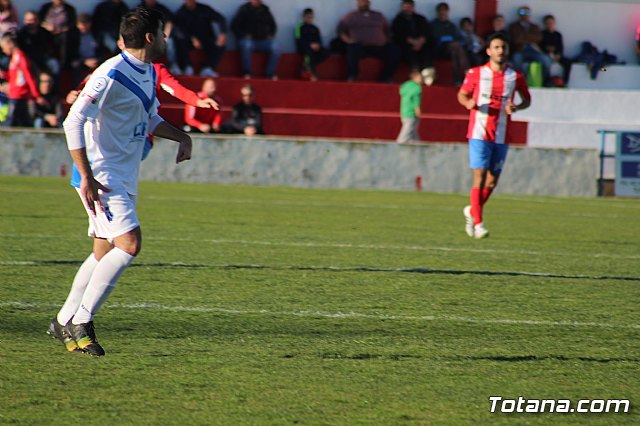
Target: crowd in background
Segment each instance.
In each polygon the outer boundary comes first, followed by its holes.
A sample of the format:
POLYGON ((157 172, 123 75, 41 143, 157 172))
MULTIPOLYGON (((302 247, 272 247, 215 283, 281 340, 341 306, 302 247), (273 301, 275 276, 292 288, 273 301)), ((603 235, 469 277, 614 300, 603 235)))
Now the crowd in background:
MULTIPOLYGON (((433 64, 436 59, 451 60, 454 85, 460 85, 467 69, 487 61, 484 51, 486 38, 495 32, 505 33, 511 44, 511 63, 516 69, 539 79, 539 85, 564 86, 568 80, 571 61, 565 57, 562 35, 557 31, 555 17, 545 16, 541 27, 530 21, 530 9, 525 6, 518 9, 517 19, 508 26, 504 16, 495 16, 491 34, 476 34, 472 18, 465 17, 456 24, 449 19, 450 5, 443 2, 436 6, 434 19, 430 20, 416 10, 414 0, 399 0, 399 13, 390 20, 372 7, 370 0, 355 0, 356 9, 343 16, 336 25, 336 36, 328 46, 323 45, 321 30, 314 23, 314 11, 309 8, 303 10, 300 23, 294 33, 297 51, 305 58, 301 75, 311 80, 318 80, 317 67, 333 53, 346 55, 348 81, 358 80, 360 59, 369 56, 380 58, 385 63, 379 80, 389 83, 401 61, 405 61, 413 70, 421 72, 424 84, 431 85, 436 77, 433 64)), ((77 14, 75 8, 63 0, 45 2, 39 10, 27 11, 20 22, 11 0, 0 0, 0 29, 3 55, 0 59, 0 76, 6 81, 1 86, 13 119, 11 125, 53 127, 60 126, 61 112, 58 89, 61 73, 68 73, 73 88, 106 59, 119 51, 117 44, 120 20, 130 9, 122 0, 105 0, 98 3, 92 14, 77 14)), ((277 23, 268 6, 261 0, 250 0, 240 6, 233 17, 225 17, 204 1, 187 0, 174 12, 155 0, 141 0, 140 6, 158 10, 166 17, 164 31, 168 38, 166 62, 174 74, 194 74, 191 51, 198 50, 205 61, 198 74, 208 77, 218 77, 217 68, 230 43, 229 34, 233 34, 236 48, 240 54, 243 77, 253 77, 251 55, 255 50, 268 53, 265 77, 275 79, 280 53, 274 37, 278 29, 277 23)))

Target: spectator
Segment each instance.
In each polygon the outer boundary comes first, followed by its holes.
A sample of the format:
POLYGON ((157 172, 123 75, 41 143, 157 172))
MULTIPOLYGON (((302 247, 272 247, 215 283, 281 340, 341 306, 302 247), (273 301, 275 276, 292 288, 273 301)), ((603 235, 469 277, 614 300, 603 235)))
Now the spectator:
POLYGON ((54 49, 55 55, 60 65, 60 68, 66 68, 69 64, 70 59, 68 55, 69 48, 68 37, 68 31, 76 26, 76 22, 77 16, 75 8, 63 0, 54 0, 43 5, 40 10, 39 15, 40 24, 53 35, 54 49))
POLYGON ((227 132, 244 134, 250 136, 257 134, 263 134, 262 123, 262 109, 253 101, 254 97, 253 87, 248 84, 242 86, 241 91, 242 100, 233 107, 232 118, 227 124, 227 132))
POLYGON ((511 44, 512 60, 514 68, 526 75, 528 70, 525 67, 525 62, 529 63, 534 61, 538 62, 542 65, 543 79, 545 83, 549 78, 549 70, 551 63, 551 58, 543 52, 540 46, 542 39, 542 32, 539 26, 530 22, 530 8, 527 6, 523 6, 518 9, 518 20, 509 26, 509 36, 511 44))
POLYGON ((121 0, 105 0, 96 6, 93 13, 92 22, 93 31, 97 41, 102 47, 112 54, 116 54, 119 50, 117 44, 119 33, 120 22, 122 18, 129 10, 128 6, 121 0))
POLYGON ((8 32, 17 32, 18 28, 18 16, 15 8, 12 4, 12 0, 0 0, 0 36, 8 32))
POLYGON ((77 86, 86 76, 94 71, 104 58, 103 52, 92 31, 92 23, 90 15, 83 13, 78 16, 76 27, 69 31, 71 66, 73 74, 73 87, 77 86))
POLYGON ((390 41, 390 26, 382 13, 370 10, 370 0, 357 0, 357 9, 345 15, 339 22, 337 31, 341 39, 346 45, 348 80, 353 81, 357 79, 359 72, 359 62, 361 58, 369 56, 375 57, 383 61, 384 65, 380 81, 390 82, 399 62, 400 53, 398 47, 390 41))
POLYGON ((399 92, 401 98, 400 113, 402 126, 396 141, 399 143, 405 143, 410 142, 415 143, 420 141, 418 130, 421 112, 422 80, 422 74, 417 70, 413 70, 410 75, 410 79, 401 85, 399 92))
POLYGON ((635 48, 638 60, 639 65, 640 63, 640 26, 638 26, 636 30, 636 35, 635 39, 636 43, 635 44, 635 48))
POLYGON ((554 86, 564 86, 568 83, 571 66, 571 61, 564 56, 564 51, 563 38, 561 33, 556 30, 556 21, 553 15, 546 15, 543 19, 544 29, 542 32, 542 40, 540 46, 544 52, 548 54, 552 61, 549 73, 554 86))
POLYGON ((62 110, 59 96, 54 89, 54 79, 52 75, 46 72, 41 72, 39 76, 39 91, 43 99, 45 99, 47 103, 37 104, 35 106, 34 117, 34 127, 39 129, 46 128, 57 128, 61 127, 62 117, 62 110))
POLYGON ((29 61, 25 54, 18 48, 15 36, 11 33, 6 33, 0 37, 0 46, 4 54, 10 57, 9 69, 5 72, 0 72, 0 77, 8 81, 9 115, 9 125, 13 127, 28 127, 32 126, 32 119, 29 109, 29 101, 30 97, 34 98, 38 104, 45 104, 46 102, 42 97, 34 80, 29 61))
POLYGON ((34 68, 40 71, 47 71, 57 76, 61 67, 56 57, 55 47, 53 35, 50 32, 40 25, 40 21, 38 15, 35 11, 27 11, 24 16, 23 27, 17 32, 17 41, 20 48, 27 56, 34 68))
MULTIPOLYGON (((203 133, 219 132, 221 129, 222 114, 220 109, 208 108, 202 108, 195 106, 187 105, 185 109, 184 120, 186 124, 184 130, 188 132, 191 131, 199 131, 203 133)), ((216 82, 213 78, 208 78, 203 82, 201 91, 197 94, 200 99, 213 99, 221 109, 223 100, 216 93, 216 82)))
POLYGON ((304 63, 305 71, 309 74, 312 81, 318 81, 316 70, 317 65, 327 59, 330 55, 330 51, 323 47, 321 34, 319 28, 314 23, 314 11, 310 7, 303 10, 302 21, 296 28, 295 32, 296 44, 298 53, 304 55, 304 63))
POLYGON ((461 19, 460 24, 460 29, 464 42, 464 47, 471 67, 480 66, 484 61, 484 56, 482 52, 484 47, 484 42, 474 31, 473 21, 470 18, 466 17, 461 19))
POLYGON ((464 40, 459 30, 449 19, 449 4, 442 2, 436 6, 437 19, 431 23, 432 32, 436 45, 437 57, 445 59, 450 59, 452 62, 452 75, 455 86, 459 86, 462 82, 466 71, 469 67, 468 59, 464 48, 462 44, 464 40))
POLYGON ((242 67, 245 78, 250 78, 252 73, 251 65, 252 61, 252 53, 254 50, 268 53, 269 57, 266 70, 266 75, 268 78, 277 79, 276 72, 280 54, 278 47, 274 39, 277 29, 277 25, 269 7, 263 4, 262 0, 250 0, 239 8, 232 22, 232 29, 236 38, 241 55, 242 67))
POLYGON ((189 52, 193 49, 203 51, 207 57, 206 66, 200 71, 200 75, 215 77, 219 75, 215 70, 226 49, 227 22, 224 16, 210 7, 192 0, 185 0, 183 5, 177 11, 175 17, 175 26, 174 39, 176 44, 177 62, 177 68, 174 67, 174 72, 192 75, 193 69, 189 59, 189 52), (213 25, 218 26, 218 33, 214 30, 213 25))
POLYGON ((428 86, 432 85, 435 75, 435 71, 433 67, 433 46, 429 23, 427 19, 422 15, 415 13, 415 7, 414 0, 403 0, 401 4, 401 11, 396 16, 392 22, 392 32, 394 41, 400 48, 402 59, 409 64, 412 70, 417 70, 421 72, 423 77, 424 83, 428 86))
POLYGON ((501 34, 509 42, 509 34, 506 28, 506 22, 504 16, 499 14, 493 18, 492 23, 492 30, 486 35, 485 40, 487 40, 495 34, 501 34))

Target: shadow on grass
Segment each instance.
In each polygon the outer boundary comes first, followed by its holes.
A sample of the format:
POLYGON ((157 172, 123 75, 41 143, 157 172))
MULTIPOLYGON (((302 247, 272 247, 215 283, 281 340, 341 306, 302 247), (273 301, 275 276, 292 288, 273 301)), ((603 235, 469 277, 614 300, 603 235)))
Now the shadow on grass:
MULTIPOLYGON (((640 277, 626 276, 598 275, 563 274, 538 272, 516 271, 463 270, 445 269, 433 269, 424 267, 416 268, 389 268, 367 267, 344 267, 322 266, 280 266, 258 265, 226 265, 204 264, 172 263, 134 263, 131 267, 181 268, 202 269, 247 270, 303 271, 334 272, 398 273, 456 275, 504 276, 521 276, 539 278, 577 279, 592 280, 605 280, 636 281, 640 284, 640 277)), ((29 261, 22 264, 36 266, 69 265, 81 265, 82 261, 29 261)))

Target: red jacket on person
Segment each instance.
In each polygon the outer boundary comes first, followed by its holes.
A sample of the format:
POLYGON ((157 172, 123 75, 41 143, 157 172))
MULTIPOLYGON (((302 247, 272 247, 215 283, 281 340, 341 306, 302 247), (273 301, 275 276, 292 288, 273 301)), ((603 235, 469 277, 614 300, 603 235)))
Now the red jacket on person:
MULTIPOLYGON (((220 128, 222 117, 221 110, 217 110, 213 108, 199 108, 188 103, 185 109, 184 122, 190 126, 197 129, 200 125, 205 124, 215 127, 220 128)), ((222 108, 222 100, 218 95, 214 95, 213 98, 222 108)), ((199 92, 198 96, 203 99, 207 99, 207 94, 204 92, 199 92)))
POLYGON ((36 83, 32 73, 29 61, 25 54, 19 49, 15 49, 11 57, 8 70, 1 75, 8 81, 8 95, 9 99, 28 99, 31 97, 37 99, 41 97, 36 83))

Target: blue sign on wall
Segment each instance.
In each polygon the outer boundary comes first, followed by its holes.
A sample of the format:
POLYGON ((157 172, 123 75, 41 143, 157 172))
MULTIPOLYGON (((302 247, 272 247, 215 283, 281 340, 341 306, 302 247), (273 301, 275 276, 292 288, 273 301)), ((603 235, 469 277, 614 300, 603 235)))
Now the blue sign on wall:
POLYGON ((615 194, 621 196, 640 196, 640 133, 636 132, 620 132, 618 136, 616 158, 615 194))

